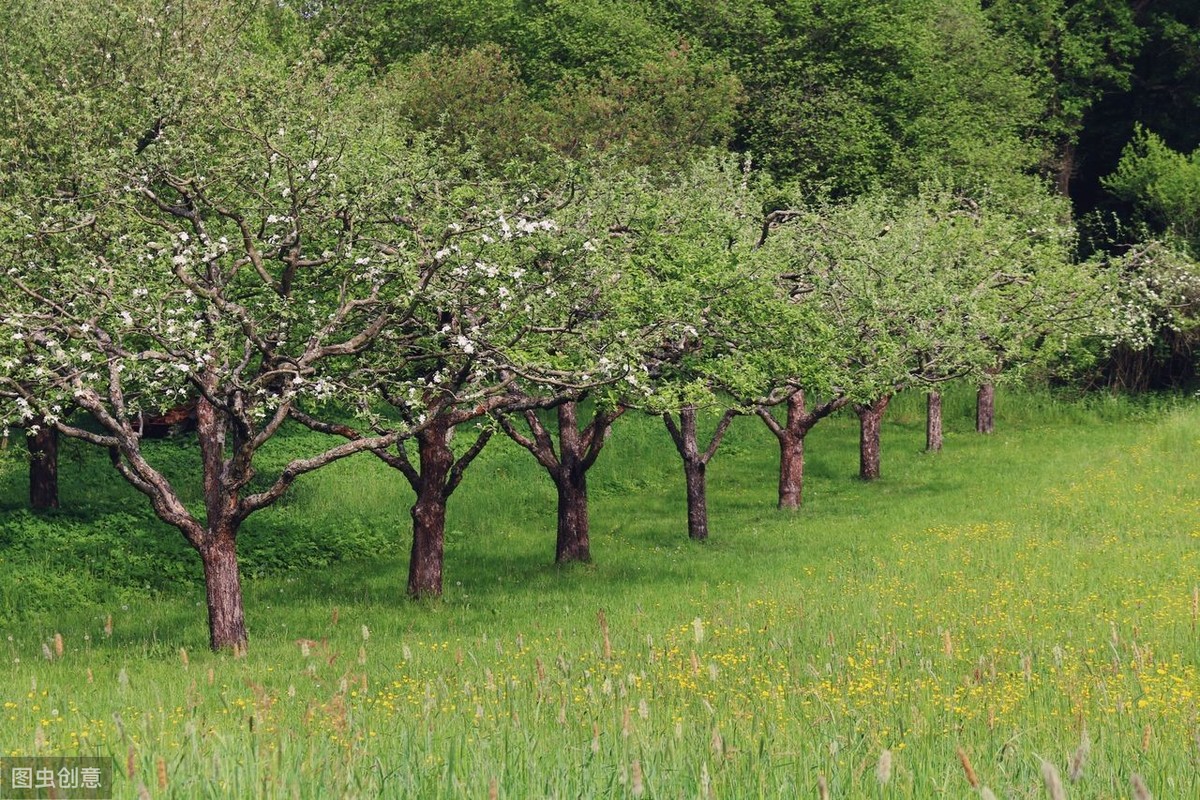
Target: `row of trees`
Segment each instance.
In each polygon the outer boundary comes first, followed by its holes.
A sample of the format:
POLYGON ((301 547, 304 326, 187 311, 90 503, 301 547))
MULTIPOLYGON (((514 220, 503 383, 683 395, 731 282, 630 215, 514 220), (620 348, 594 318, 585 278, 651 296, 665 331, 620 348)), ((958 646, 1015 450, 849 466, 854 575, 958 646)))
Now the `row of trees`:
MULTIPOLYGON (((236 555, 237 532, 250 516, 278 501, 300 477, 350 455, 375 456, 399 472, 415 492, 408 593, 417 598, 441 594, 446 505, 470 465, 497 431, 529 450, 559 488, 558 562, 589 559, 586 478, 616 420, 630 409, 661 415, 679 454, 687 488, 689 534, 706 538, 705 472, 734 414, 758 414, 780 442, 779 505, 801 505, 804 437, 818 421, 849 405, 862 420, 861 475, 879 476, 879 422, 892 395, 913 386, 930 392, 929 447, 941 447, 938 383, 956 378, 992 383, 1061 356, 1085 338, 1122 342, 1176 321, 1191 273, 1186 258, 1152 243, 1124 257, 1078 261, 1069 207, 1036 176, 975 158, 965 145, 919 163, 927 179, 879 189, 855 178, 836 194, 814 190, 813 175, 755 169, 747 158, 699 148, 714 136, 612 134, 612 116, 579 128, 585 138, 565 146, 522 127, 538 113, 497 100, 520 125, 487 129, 473 148, 452 125, 422 132, 415 123, 431 87, 363 68, 350 22, 324 27, 286 5, 211 2, 167 6, 128 0, 121 3, 17 3, 2 15, 5 31, 0 209, 0 422, 25 429, 35 450, 63 434, 108 450, 114 467, 196 551, 204 565, 212 647, 244 648, 247 639, 236 555), (147 416, 194 402, 198 463, 192 478, 165 475, 145 445, 147 416), (261 468, 263 448, 294 424, 328 435, 327 443, 268 474, 261 468), (698 429, 702 409, 727 409, 709 437, 698 429), (1139 294, 1122 290, 1121 273, 1148 276, 1139 294), (605 136, 631 140, 631 147, 605 146, 605 136)), ((704 96, 685 80, 671 97, 710 123, 704 96)), ((549 101, 532 90, 525 100, 544 110, 549 101)), ((487 53, 476 50, 464 63, 490 64, 487 53)))

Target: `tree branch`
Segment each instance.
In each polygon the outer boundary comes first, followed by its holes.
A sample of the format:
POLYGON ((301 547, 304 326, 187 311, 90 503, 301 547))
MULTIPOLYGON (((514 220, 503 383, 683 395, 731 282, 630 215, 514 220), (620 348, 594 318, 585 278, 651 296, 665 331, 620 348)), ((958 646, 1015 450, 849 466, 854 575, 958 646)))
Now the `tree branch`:
POLYGON ((447 480, 443 496, 448 498, 459 485, 466 469, 470 464, 482 451, 492 436, 494 432, 491 428, 482 431, 467 452, 454 463, 447 480))

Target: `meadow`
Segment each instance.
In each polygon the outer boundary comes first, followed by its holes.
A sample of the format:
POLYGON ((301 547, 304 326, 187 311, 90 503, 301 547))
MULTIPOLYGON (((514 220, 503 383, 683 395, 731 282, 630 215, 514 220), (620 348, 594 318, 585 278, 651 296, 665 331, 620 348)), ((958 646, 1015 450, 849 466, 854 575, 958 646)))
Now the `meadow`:
MULTIPOLYGON (((10 453, 0 480, 0 755, 110 755, 116 761, 116 797, 702 798, 833 798, 1049 797, 1043 765, 1053 766, 1069 798, 1128 798, 1137 774, 1153 798, 1200 797, 1200 410, 1194 398, 1060 400, 1045 394, 1001 395, 996 435, 973 434, 969 391, 948 394, 946 451, 925 455, 920 396, 900 397, 885 419, 883 480, 857 481, 856 419, 844 415, 821 423, 809 437, 804 509, 794 514, 774 510, 777 447, 759 419, 738 419, 709 470, 712 539, 703 545, 687 541, 682 471, 659 420, 627 415, 590 475, 593 564, 554 568, 554 487, 526 453, 498 439, 471 469, 449 505, 445 598, 416 604, 405 598, 410 491, 399 476, 368 457, 346 461, 299 482, 282 505, 248 521, 241 543, 251 644, 245 659, 209 653, 198 560, 107 467, 105 455, 71 446, 62 460, 62 510, 40 518, 23 510, 24 475, 10 453)), ((164 442, 159 456, 184 468, 186 442, 164 442)), ((299 432, 282 440, 284 450, 304 443, 299 432)))

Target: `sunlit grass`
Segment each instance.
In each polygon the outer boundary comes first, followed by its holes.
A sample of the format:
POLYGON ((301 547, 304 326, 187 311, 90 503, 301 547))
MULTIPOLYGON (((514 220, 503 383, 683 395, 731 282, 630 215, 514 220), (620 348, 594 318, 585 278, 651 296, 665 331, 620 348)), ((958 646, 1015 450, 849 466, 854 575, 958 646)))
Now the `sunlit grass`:
POLYGON ((118 766, 118 796, 135 796, 141 784, 154 796, 449 797, 529 797, 816 797, 818 776, 826 777, 833 797, 967 797, 973 791, 956 752, 961 746, 980 782, 1001 797, 1043 797, 1041 761, 1055 764, 1072 798, 1128 798, 1132 774, 1141 774, 1156 798, 1200 797, 1200 595, 1200 413, 1194 406, 1137 410, 1127 404, 1047 405, 1044 398, 1002 399, 999 434, 971 435, 966 392, 947 399, 951 435, 942 455, 923 455, 918 397, 899 402, 885 428, 883 482, 857 482, 854 419, 823 422, 810 437, 805 507, 798 515, 774 511, 775 445, 757 419, 740 420, 710 470, 713 541, 703 546, 687 542, 680 468, 654 419, 625 420, 591 476, 594 565, 553 568, 553 491, 531 460, 510 446, 486 453, 451 502, 445 600, 415 605, 404 599, 409 494, 399 475, 368 459, 345 463, 299 487, 282 508, 249 525, 248 546, 267 548, 277 536, 303 541, 315 531, 362 531, 389 543, 377 556, 247 582, 251 654, 241 661, 207 653, 201 591, 195 588, 22 617, 0 638, 0 754, 112 754, 118 766), (1088 744, 1076 783, 1068 777, 1085 732, 1088 744), (887 784, 878 768, 882 751, 892 754, 887 784))

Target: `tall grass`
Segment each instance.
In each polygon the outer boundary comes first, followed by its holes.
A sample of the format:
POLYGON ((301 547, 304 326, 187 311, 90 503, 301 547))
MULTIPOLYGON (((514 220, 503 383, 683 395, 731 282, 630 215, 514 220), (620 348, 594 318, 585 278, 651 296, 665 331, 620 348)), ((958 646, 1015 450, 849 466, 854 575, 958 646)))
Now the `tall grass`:
POLYGON ((1119 399, 1070 406, 1049 396, 1000 396, 998 434, 974 436, 968 389, 947 395, 947 450, 925 455, 920 397, 899 398, 884 425, 884 478, 875 485, 856 481, 855 419, 841 416, 820 424, 809 437, 805 506, 798 514, 775 511, 775 442, 756 418, 739 419, 710 469, 712 540, 704 546, 687 541, 682 475, 661 422, 648 418, 624 419, 590 477, 594 564, 554 568, 554 492, 532 458, 505 443, 484 453, 450 503, 445 599, 417 605, 404 599, 409 493, 399 476, 368 458, 350 460, 299 484, 281 507, 248 522, 241 550, 262 577, 246 581, 251 653, 240 661, 207 653, 201 590, 190 557, 86 451, 63 466, 65 510, 36 525, 53 553, 39 553, 20 507, 20 474, 5 479, 0 537, 0 593, 0 755, 42 752, 112 755, 119 769, 118 796, 193 797, 816 797, 824 784, 830 797, 1010 796, 1045 797, 1043 763, 1051 765, 1071 798, 1125 797, 1137 774, 1146 792, 1160 798, 1200 796, 1200 638, 1194 594, 1200 584, 1200 411, 1186 403, 1137 406, 1119 399), (56 592, 76 580, 74 602, 42 609, 17 576, 56 592), (105 554, 153 545, 156 564, 106 567, 105 554))

